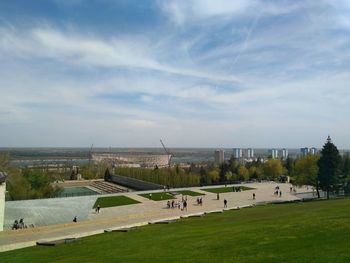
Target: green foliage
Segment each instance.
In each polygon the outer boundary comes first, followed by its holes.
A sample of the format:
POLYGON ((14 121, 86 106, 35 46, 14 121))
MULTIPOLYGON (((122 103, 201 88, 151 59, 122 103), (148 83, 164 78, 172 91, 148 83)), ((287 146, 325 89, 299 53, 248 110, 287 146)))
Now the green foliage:
POLYGON ((141 180, 155 183, 167 186, 174 187, 199 186, 200 178, 198 175, 184 172, 182 169, 170 168, 162 168, 151 170, 153 169, 139 168, 117 167, 119 168, 115 168, 114 173, 118 175, 125 176, 141 180))
POLYGON ((293 175, 294 169, 295 164, 293 159, 289 157, 284 161, 284 165, 289 176, 290 174, 290 176, 293 175))
POLYGON ((245 166, 241 165, 238 168, 237 172, 238 176, 238 180, 243 181, 248 181, 249 179, 249 171, 245 166))
POLYGON ((88 180, 95 179, 99 179, 104 178, 107 167, 108 169, 108 164, 103 163, 99 164, 95 164, 91 163, 91 164, 82 165, 80 168, 80 172, 81 172, 83 178, 88 180))
POLYGON ((278 179, 279 176, 283 175, 284 169, 280 160, 271 159, 269 160, 263 164, 263 174, 265 179, 274 180, 278 179))
POLYGON ((93 207, 94 208, 96 208, 99 204, 100 208, 104 208, 111 207, 127 205, 140 203, 140 202, 125 196, 111 196, 107 197, 98 197, 93 207))
POLYGON ((201 189, 201 190, 213 193, 219 193, 234 192, 241 191, 252 190, 255 188, 252 188, 244 186, 240 186, 228 187, 229 186, 225 187, 213 188, 201 189))
POLYGON ((318 167, 317 162, 320 156, 316 155, 307 155, 296 160, 293 173, 294 177, 294 184, 301 186, 304 185, 309 185, 317 187, 318 185, 318 176, 317 178, 319 168, 318 167))
POLYGON ((337 148, 331 141, 329 137, 328 137, 327 141, 322 150, 320 158, 318 161, 319 170, 318 175, 318 179, 320 183, 320 187, 327 192, 327 199, 329 199, 329 193, 331 188, 335 186, 338 182, 338 177, 340 173, 339 168, 340 170, 340 162, 341 158, 339 152, 337 148))
POLYGON ((141 262, 145 263, 154 262, 211 262, 215 263, 228 262, 242 262, 247 263, 264 262, 275 263, 279 262, 288 263, 302 262, 306 263, 350 262, 348 238, 350 234, 350 215, 349 211, 350 199, 323 201, 293 204, 260 206, 255 208, 207 215, 203 217, 183 220, 172 224, 162 225, 151 225, 126 233, 106 233, 83 238, 79 242, 51 247, 43 247, 37 246, 1 253, 1 262, 11 262, 22 263, 33 262, 37 263, 56 262, 66 263, 71 262, 141 262))
POLYGON ((160 201, 164 200, 175 199, 175 198, 171 193, 165 192, 154 192, 156 193, 151 193, 151 196, 150 193, 142 194, 139 195, 141 196, 148 199, 155 201, 160 201))
POLYGON ((208 177, 209 175, 210 181, 211 183, 216 182, 218 182, 220 178, 219 171, 217 170, 212 170, 208 172, 208 177))
POLYGON ((104 176, 104 181, 108 181, 106 182, 111 181, 111 175, 109 169, 110 168, 106 168, 104 176))
POLYGON ((192 196, 201 196, 205 194, 201 193, 200 193, 188 190, 182 190, 180 191, 176 191, 177 194, 192 196))
POLYGON ((11 166, 10 163, 10 156, 7 154, 0 154, 0 170, 8 172, 7 185, 7 200, 19 200, 28 199, 45 198, 57 196, 62 190, 61 188, 51 186, 51 179, 50 175, 47 171, 40 169, 27 169, 21 170, 11 166))
POLYGON ((228 171, 227 173, 226 171, 225 178, 227 182, 232 181, 233 177, 233 175, 231 171, 228 171))

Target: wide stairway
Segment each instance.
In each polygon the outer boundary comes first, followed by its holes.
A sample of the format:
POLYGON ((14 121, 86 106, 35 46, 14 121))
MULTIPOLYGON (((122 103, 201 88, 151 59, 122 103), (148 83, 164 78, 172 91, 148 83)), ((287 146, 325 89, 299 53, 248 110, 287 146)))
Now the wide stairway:
POLYGON ((127 189, 124 189, 112 183, 107 182, 103 181, 94 181, 89 185, 95 188, 104 192, 105 193, 118 193, 127 192, 127 189))

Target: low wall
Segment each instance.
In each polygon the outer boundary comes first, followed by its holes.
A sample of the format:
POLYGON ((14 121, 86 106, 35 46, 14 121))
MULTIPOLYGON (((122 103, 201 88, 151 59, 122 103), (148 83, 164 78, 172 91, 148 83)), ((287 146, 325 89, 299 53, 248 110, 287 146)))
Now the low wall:
POLYGON ((112 175, 111 177, 111 181, 117 184, 119 184, 123 186, 137 190, 152 190, 163 189, 164 187, 165 186, 153 183, 140 180, 133 178, 117 175, 112 175))
POLYGON ((0 231, 3 231, 4 222, 4 218, 5 202, 5 197, 6 187, 6 183, 2 183, 1 185, 0 183, 0 231))

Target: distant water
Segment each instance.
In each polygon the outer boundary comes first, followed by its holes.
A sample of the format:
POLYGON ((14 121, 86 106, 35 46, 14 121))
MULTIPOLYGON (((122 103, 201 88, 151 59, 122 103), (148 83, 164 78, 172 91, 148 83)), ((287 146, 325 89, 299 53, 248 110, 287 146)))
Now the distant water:
MULTIPOLYGON (((49 164, 61 164, 70 165, 87 163, 90 150, 89 148, 0 148, 0 153, 5 152, 9 153, 13 161, 17 164, 24 166, 42 163, 49 164)), ((168 151, 173 155, 172 159, 172 163, 194 163, 210 161, 214 161, 214 151, 218 148, 169 148, 168 151)), ((94 153, 104 152, 138 154, 161 154, 165 153, 164 148, 93 148, 94 153)), ((265 148, 266 149, 254 149, 255 157, 267 157, 269 149, 265 148)), ((232 155, 233 151, 232 148, 222 148, 225 152, 225 159, 229 159, 232 155)), ((300 153, 300 149, 288 149, 289 156, 295 157, 300 153)))

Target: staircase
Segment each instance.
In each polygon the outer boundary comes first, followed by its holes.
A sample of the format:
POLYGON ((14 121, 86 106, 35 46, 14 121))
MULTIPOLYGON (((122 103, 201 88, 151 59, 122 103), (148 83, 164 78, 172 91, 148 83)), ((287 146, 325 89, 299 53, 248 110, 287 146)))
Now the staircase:
POLYGON ((115 184, 103 181, 95 181, 91 183, 90 186, 95 188, 99 190, 104 192, 105 193, 118 193, 127 192, 127 189, 125 189, 121 188, 116 185, 115 184))

